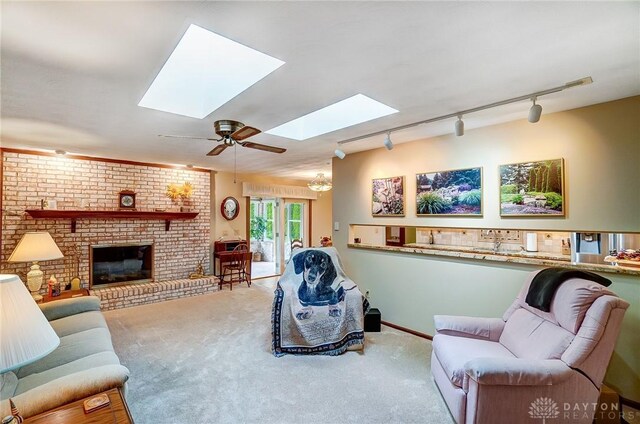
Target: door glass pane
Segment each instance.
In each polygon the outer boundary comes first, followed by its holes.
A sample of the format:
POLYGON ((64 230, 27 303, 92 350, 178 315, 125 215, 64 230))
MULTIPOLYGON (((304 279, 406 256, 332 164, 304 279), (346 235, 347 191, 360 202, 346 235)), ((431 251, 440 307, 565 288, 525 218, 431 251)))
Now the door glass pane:
POLYGON ((291 242, 294 240, 299 240, 304 242, 304 203, 287 203, 285 210, 285 226, 286 230, 285 239, 285 259, 288 260, 290 256, 291 248, 291 242))
POLYGON ((250 204, 250 240, 251 250, 254 254, 252 260, 251 278, 257 278, 274 275, 278 274, 277 259, 277 244, 275 239, 276 234, 275 229, 277 228, 275 222, 276 217, 275 208, 275 199, 268 199, 252 198, 250 204))

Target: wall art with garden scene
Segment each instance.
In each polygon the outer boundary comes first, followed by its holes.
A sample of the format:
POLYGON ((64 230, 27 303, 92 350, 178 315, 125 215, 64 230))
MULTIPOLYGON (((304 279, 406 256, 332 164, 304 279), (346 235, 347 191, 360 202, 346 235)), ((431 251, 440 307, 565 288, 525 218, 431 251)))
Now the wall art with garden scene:
POLYGON ((405 216, 404 176, 396 176, 398 177, 378 178, 372 180, 372 216, 405 216))
POLYGON ((501 216, 565 216, 564 195, 564 166, 563 159, 550 160, 501 165, 499 169, 500 179, 500 210, 501 216))
POLYGON ((482 198, 482 167, 416 174, 416 215, 457 216, 482 216, 483 211, 482 198))

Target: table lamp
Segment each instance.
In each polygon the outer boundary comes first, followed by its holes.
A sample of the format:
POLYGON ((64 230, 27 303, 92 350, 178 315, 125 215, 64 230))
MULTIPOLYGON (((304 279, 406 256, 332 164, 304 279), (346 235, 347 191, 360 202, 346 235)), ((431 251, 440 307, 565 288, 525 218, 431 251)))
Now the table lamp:
MULTIPOLYGON (((5 373, 16 369, 33 362, 47 355, 57 348, 61 341, 38 306, 30 296, 24 284, 17 275, 0 274, 0 341, 0 377, 5 373)), ((0 378, 0 387, 4 379, 0 378)))
POLYGON ((27 285, 35 302, 42 300, 42 296, 38 293, 43 283, 43 274, 37 261, 45 261, 59 259, 64 256, 49 233, 47 232, 28 232, 23 235, 7 262, 33 262, 31 269, 27 275, 27 285))

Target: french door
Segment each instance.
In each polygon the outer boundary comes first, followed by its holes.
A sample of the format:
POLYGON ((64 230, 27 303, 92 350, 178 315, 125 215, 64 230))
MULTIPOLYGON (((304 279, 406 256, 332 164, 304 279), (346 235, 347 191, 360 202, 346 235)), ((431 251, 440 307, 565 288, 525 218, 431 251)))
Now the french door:
POLYGON ((249 217, 250 223, 251 250, 261 255, 254 255, 252 267, 252 278, 258 278, 275 275, 282 273, 291 255, 291 244, 293 240, 300 240, 305 247, 311 245, 307 235, 308 223, 308 200, 273 198, 269 199, 261 198, 251 198, 251 204, 249 217))

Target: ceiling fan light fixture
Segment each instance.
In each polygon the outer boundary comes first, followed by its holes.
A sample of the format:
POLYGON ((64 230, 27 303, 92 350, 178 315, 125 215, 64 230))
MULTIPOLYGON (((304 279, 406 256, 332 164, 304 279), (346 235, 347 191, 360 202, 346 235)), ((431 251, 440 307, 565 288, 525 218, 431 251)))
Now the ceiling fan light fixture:
POLYGON ((323 173, 318 173, 316 177, 310 181, 307 185, 310 190, 318 192, 323 192, 328 191, 332 189, 332 182, 325 177, 323 173))

